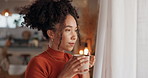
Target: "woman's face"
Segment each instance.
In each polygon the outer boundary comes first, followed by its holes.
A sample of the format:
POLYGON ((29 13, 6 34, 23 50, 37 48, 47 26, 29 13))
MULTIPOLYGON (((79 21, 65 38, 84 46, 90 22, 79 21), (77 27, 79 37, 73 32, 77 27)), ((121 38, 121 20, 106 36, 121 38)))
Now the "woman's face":
POLYGON ((54 39, 52 46, 53 49, 61 51, 66 51, 64 50, 69 51, 71 51, 73 49, 77 39, 77 25, 75 20, 73 16, 69 15, 68 14, 65 20, 64 25, 62 29, 63 30, 60 30, 59 25, 58 23, 57 26, 58 24, 57 31, 55 34, 54 39), (62 33, 62 37, 60 47, 59 45, 59 50, 58 47, 60 40, 61 33, 62 33))

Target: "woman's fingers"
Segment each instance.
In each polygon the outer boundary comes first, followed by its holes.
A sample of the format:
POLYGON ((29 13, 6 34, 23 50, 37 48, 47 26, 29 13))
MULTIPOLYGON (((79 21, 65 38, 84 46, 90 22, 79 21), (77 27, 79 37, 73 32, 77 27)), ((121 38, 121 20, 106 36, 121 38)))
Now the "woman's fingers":
POLYGON ((71 64, 73 65, 72 68, 79 68, 88 62, 89 62, 86 58, 82 58, 78 60, 77 59, 71 64))
POLYGON ((89 64, 90 63, 89 67, 92 68, 90 67, 94 66, 95 60, 95 56, 93 55, 91 55, 90 58, 89 64))
POLYGON ((90 61, 86 60, 83 60, 82 62, 76 62, 76 64, 72 66, 74 66, 74 68, 79 68, 83 66, 90 61))
POLYGON ((73 56, 72 60, 70 62, 71 65, 75 64, 77 62, 81 62, 85 60, 87 58, 84 56, 73 56))
POLYGON ((85 69, 83 70, 79 70, 75 72, 75 73, 79 74, 84 73, 89 71, 89 69, 85 69))
POLYGON ((80 68, 84 65, 89 62, 88 58, 87 60, 85 56, 75 56, 77 57, 74 56, 72 60, 70 62, 68 68, 69 66, 71 70, 75 72, 77 71, 81 71, 78 69, 80 68))
POLYGON ((75 56, 69 60, 66 64, 63 70, 60 75, 63 75, 67 77, 72 77, 77 74, 84 73, 89 71, 89 69, 81 69, 81 67, 85 65, 85 64, 90 62, 89 61, 86 57, 87 56, 75 56))

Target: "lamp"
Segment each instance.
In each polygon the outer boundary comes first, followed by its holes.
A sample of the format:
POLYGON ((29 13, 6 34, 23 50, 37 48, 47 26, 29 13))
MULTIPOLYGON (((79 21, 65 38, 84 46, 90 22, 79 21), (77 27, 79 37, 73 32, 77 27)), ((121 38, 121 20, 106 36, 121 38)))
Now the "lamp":
POLYGON ((8 16, 11 16, 13 14, 8 10, 10 9, 4 9, 1 14, 1 15, 6 17, 6 22, 7 28, 9 28, 8 23, 8 16))
POLYGON ((1 15, 5 16, 8 17, 6 16, 11 16, 12 14, 7 7, 8 0, 3 0, 5 1, 5 5, 6 9, 4 9, 1 13, 1 15))
POLYGON ((88 48, 87 43, 85 43, 84 54, 84 55, 88 55, 89 51, 88 48))
POLYGON ((4 9, 1 14, 1 15, 6 16, 11 16, 13 14, 8 10, 10 9, 4 9))
POLYGON ((84 48, 84 50, 80 50, 79 53, 81 55, 88 55, 89 54, 89 50, 87 44, 88 43, 85 43, 84 48))
POLYGON ((80 50, 79 53, 81 55, 85 54, 84 53, 83 50, 80 50))

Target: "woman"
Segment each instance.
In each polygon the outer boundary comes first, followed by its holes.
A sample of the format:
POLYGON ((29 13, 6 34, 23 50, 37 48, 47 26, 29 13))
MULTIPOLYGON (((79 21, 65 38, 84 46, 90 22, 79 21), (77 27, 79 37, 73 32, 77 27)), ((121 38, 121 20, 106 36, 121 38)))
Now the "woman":
MULTIPOLYGON (((33 3, 33 4, 22 9, 22 10, 20 13, 24 15, 24 18, 25 22, 23 23, 25 27, 26 26, 34 29, 35 28, 42 31, 44 36, 49 40, 49 45, 48 49, 39 55, 33 58, 29 63, 27 69, 25 73, 25 78, 89 78, 89 74, 88 69, 80 70, 78 69, 81 67, 86 63, 89 62, 87 61, 85 56, 75 57, 74 58, 71 54, 65 53, 63 52, 65 51, 69 51, 73 50, 73 48, 76 42, 77 38, 79 38, 79 31, 77 19, 79 18, 77 13, 75 9, 71 4, 71 1, 67 0, 38 0, 33 3), (84 73, 86 74, 81 74, 84 73)), ((94 60, 90 62, 93 66, 94 63, 94 60)))

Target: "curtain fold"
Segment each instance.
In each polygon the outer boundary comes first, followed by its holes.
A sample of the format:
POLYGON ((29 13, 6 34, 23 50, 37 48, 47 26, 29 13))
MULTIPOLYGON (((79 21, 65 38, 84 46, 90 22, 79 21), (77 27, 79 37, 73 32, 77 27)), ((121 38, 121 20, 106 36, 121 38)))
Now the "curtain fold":
POLYGON ((148 78, 148 71, 147 73, 148 67, 148 0, 138 0, 138 25, 137 30, 138 28, 137 33, 137 78, 148 78))
POLYGON ((106 63, 105 59, 106 60, 104 57, 106 57, 105 50, 106 38, 107 40, 106 36, 107 30, 106 31, 107 27, 107 23, 108 21, 107 20, 108 16, 107 18, 108 12, 108 0, 100 0, 99 5, 100 5, 99 10, 100 14, 99 12, 99 20, 97 30, 97 35, 96 46, 96 50, 95 54, 96 58, 96 62, 94 68, 94 74, 93 78, 102 78, 102 77, 103 73, 104 75, 106 74, 101 72, 106 69, 104 69, 104 65, 102 65, 106 63))
POLYGON ((97 31, 96 52, 96 63, 94 69, 94 73, 93 78, 136 78, 136 47, 137 27, 137 0, 100 0, 99 5, 100 3, 100 7, 99 12, 100 10, 99 16, 98 27, 97 31))

